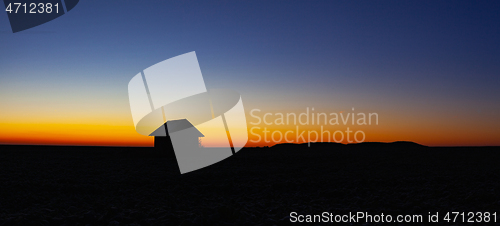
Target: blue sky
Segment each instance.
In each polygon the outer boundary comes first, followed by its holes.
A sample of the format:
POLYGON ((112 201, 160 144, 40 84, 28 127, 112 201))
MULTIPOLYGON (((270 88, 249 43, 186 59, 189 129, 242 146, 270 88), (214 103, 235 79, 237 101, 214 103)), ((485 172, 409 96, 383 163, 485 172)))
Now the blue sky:
MULTIPOLYGON (((207 88, 233 88, 243 95, 247 108, 266 108, 273 110, 295 109, 315 106, 338 110, 354 107, 381 112, 403 118, 433 122, 441 120, 451 113, 461 113, 460 119, 456 123, 478 117, 488 118, 498 126, 500 91, 500 1, 376 1, 160 1, 153 3, 138 1, 81 1, 73 10, 59 18, 37 27, 13 34, 6 14, 0 15, 0 105, 3 121, 11 121, 22 115, 34 121, 49 120, 38 115, 47 115, 55 109, 60 109, 58 117, 67 118, 67 123, 77 119, 66 115, 93 115, 98 122, 111 119, 113 114, 120 114, 124 124, 128 123, 127 82, 140 71, 158 62, 191 51, 196 51, 207 88)), ((483 121, 478 121, 478 130, 487 124, 483 121)))

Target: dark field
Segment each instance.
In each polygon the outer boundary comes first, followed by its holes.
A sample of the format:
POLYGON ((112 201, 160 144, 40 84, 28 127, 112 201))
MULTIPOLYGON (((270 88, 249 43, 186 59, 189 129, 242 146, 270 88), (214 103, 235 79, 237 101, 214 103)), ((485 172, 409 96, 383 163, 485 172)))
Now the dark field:
POLYGON ((398 145, 372 145, 368 144, 349 147, 334 145, 315 146, 308 148, 303 145, 286 145, 274 148, 248 148, 227 159, 209 167, 182 175, 178 171, 176 163, 149 148, 55 147, 31 146, 0 146, 0 225, 130 225, 206 225, 210 224, 229 225, 281 225, 290 221, 289 212, 304 214, 320 214, 326 211, 337 214, 361 211, 373 214, 423 214, 425 224, 428 212, 475 211, 500 212, 500 147, 466 148, 432 148, 398 145))

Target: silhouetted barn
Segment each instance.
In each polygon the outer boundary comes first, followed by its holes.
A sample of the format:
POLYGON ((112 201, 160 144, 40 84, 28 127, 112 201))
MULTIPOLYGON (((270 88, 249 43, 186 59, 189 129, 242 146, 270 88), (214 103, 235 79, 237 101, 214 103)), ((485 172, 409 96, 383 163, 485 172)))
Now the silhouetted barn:
POLYGON ((154 148, 162 152, 166 152, 169 157, 175 157, 173 147, 169 133, 169 129, 173 134, 173 132, 184 131, 191 131, 188 133, 184 133, 186 137, 178 142, 182 142, 183 147, 195 148, 199 148, 200 146, 199 138, 204 136, 201 132, 194 127, 187 119, 182 119, 178 120, 174 120, 168 121, 162 125, 149 135, 154 137, 154 148))

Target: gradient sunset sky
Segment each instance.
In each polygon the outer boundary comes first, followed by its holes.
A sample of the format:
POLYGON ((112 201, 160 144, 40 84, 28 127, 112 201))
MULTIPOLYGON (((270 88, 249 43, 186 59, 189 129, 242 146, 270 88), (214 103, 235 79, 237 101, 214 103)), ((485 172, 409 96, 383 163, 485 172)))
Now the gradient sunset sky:
MULTIPOLYGON (((388 142, 402 140, 435 146, 480 145, 500 145, 500 1, 159 1, 155 3, 140 1, 84 1, 65 15, 40 26, 13 34, 6 13, 0 13, 0 144, 108 145, 131 146, 153 146, 153 139, 138 134, 134 128, 128 100, 127 85, 133 76, 153 64, 195 50, 207 88, 229 88, 240 91, 249 123, 256 121, 249 114, 252 109, 260 109, 262 113, 293 112, 298 114, 313 106, 316 112, 364 112, 377 112, 380 124, 356 128, 365 130, 367 141, 388 142)), ((288 130, 287 126, 267 126, 269 130, 288 130)), ((329 126, 330 130, 345 130, 346 126, 329 126)), ((272 145, 247 143, 250 146, 272 145)))

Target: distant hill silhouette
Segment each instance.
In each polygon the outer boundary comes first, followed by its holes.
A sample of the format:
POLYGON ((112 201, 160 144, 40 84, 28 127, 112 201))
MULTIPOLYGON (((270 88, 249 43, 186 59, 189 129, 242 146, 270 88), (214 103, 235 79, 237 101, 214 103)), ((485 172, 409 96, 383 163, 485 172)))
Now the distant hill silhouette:
POLYGON ((394 142, 387 143, 381 142, 366 142, 362 143, 348 144, 348 146, 356 146, 366 148, 372 148, 370 147, 377 148, 423 148, 428 147, 414 142, 406 141, 398 141, 394 142))
POLYGON ((389 143, 381 142, 369 142, 346 144, 339 143, 329 142, 303 143, 299 144, 293 143, 282 143, 272 146, 272 148, 277 149, 283 149, 308 148, 306 147, 317 149, 356 149, 360 148, 367 149, 413 149, 424 148, 428 147, 414 142, 408 141, 397 141, 395 142, 387 142, 389 143))

